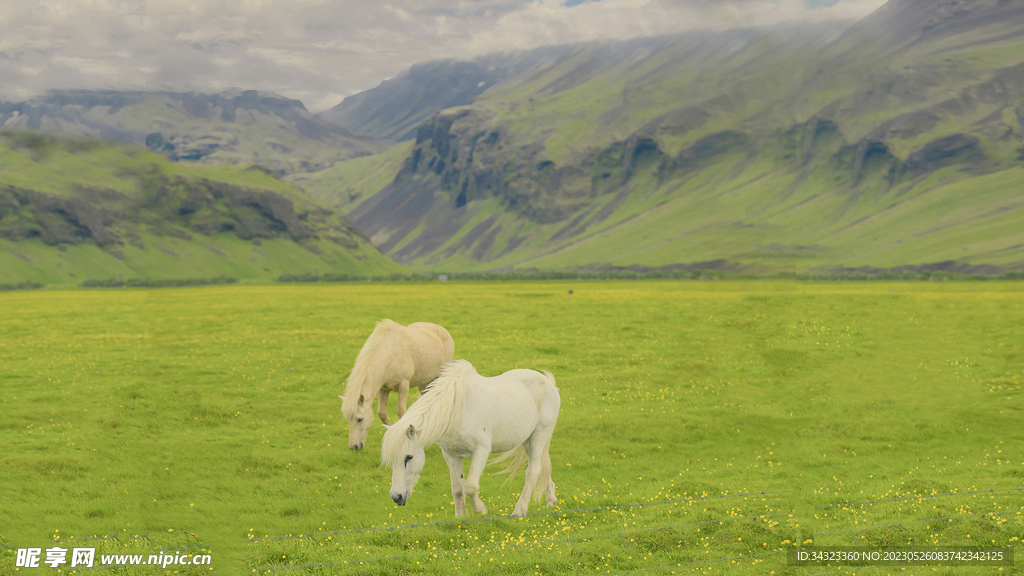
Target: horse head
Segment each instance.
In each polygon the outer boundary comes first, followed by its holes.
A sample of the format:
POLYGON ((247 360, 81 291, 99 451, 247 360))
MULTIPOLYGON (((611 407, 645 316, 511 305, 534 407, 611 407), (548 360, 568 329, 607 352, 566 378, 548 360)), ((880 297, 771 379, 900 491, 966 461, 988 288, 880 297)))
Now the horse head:
MULTIPOLYGON (((390 491, 390 496, 397 505, 404 506, 408 500, 423 468, 425 463, 425 448, 416 444, 416 430, 414 425, 409 425, 404 434, 396 427, 391 427, 384 435, 395 434, 402 434, 403 438, 400 443, 392 444, 393 449, 391 454, 382 454, 382 459, 384 463, 392 467, 392 483, 390 491)), ((388 446, 389 442, 383 445, 388 446)))
POLYGON ((350 449, 357 450, 364 448, 366 439, 369 431, 374 420, 371 410, 372 401, 367 401, 361 393, 356 401, 347 400, 344 396, 339 396, 343 399, 342 412, 349 424, 349 436, 348 443, 350 449))

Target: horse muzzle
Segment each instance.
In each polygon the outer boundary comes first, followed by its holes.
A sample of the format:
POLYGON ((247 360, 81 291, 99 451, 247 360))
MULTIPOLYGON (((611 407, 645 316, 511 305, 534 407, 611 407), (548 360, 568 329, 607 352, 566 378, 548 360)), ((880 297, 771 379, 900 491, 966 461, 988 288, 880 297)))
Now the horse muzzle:
POLYGON ((392 494, 391 497, 396 504, 400 506, 404 506, 408 500, 408 496, 404 494, 392 494))
POLYGON ((351 444, 349 447, 350 450, 360 450, 364 448, 364 443, 359 443, 357 444, 351 444))

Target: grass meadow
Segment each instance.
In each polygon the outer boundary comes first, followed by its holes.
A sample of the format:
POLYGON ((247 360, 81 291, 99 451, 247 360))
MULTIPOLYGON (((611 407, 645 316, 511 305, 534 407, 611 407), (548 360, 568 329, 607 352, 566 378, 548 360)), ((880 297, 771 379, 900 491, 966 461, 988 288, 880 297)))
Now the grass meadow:
MULTIPOLYGON (((94 546, 98 553, 210 553, 212 566, 166 568, 178 574, 835 574, 837 567, 788 567, 785 551, 797 545, 965 545, 1015 548, 1019 557, 1013 567, 866 567, 856 574, 1021 574, 1024 563, 1024 285, 1002 283, 643 282, 361 284, 0 292, 0 446, 0 574, 56 573, 56 569, 15 567, 17 548, 94 546), (427 450, 427 466, 407 506, 398 507, 389 499, 390 471, 378 467, 381 425, 374 425, 365 451, 349 451, 338 395, 359 349, 379 319, 430 321, 444 325, 454 337, 457 358, 469 359, 486 376, 521 367, 552 370, 561 392, 562 410, 550 450, 560 502, 552 509, 534 503, 528 519, 508 520, 523 481, 485 474, 480 494, 493 514, 455 521, 446 467, 436 446, 427 450)), ((163 568, 108 568, 114 574, 163 574, 163 568)))

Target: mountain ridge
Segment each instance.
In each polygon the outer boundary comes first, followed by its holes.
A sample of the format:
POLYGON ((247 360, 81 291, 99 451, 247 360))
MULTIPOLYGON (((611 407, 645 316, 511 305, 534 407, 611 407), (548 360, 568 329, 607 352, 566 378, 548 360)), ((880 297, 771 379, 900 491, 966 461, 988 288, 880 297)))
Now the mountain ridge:
POLYGON ((348 97, 331 109, 317 113, 317 117, 336 125, 345 127, 359 133, 386 140, 405 141, 414 137, 418 126, 433 113, 447 108, 468 104, 475 98, 508 78, 552 65, 571 51, 573 45, 542 47, 530 50, 486 55, 469 60, 448 59, 417 63, 394 78, 386 80, 377 87, 348 97))
POLYGON ((257 90, 231 90, 217 94, 101 90, 54 90, 36 98, 20 102, 0 102, 0 126, 9 129, 28 129, 54 135, 88 136, 145 146, 172 159, 223 165, 260 164, 281 174, 323 169, 338 161, 382 151, 386 146, 375 139, 354 134, 339 126, 323 121, 308 111, 300 101, 257 90))
POLYGON ((1024 102, 1024 16, 1020 2, 990 1, 960 2, 954 15, 902 22, 886 13, 912 14, 916 0, 893 2, 847 31, 832 27, 692 33, 665 39, 583 45, 551 67, 508 79, 466 105, 441 111, 422 124, 407 156, 391 163, 394 181, 349 208, 354 222, 391 257, 412 267, 476 270, 619 266, 664 266, 713 261, 762 270, 793 266, 826 269, 923 265, 953 261, 959 266, 1022 267, 1024 239, 1012 226, 1024 222, 1012 191, 1023 186, 1020 108, 1024 102), (874 41, 879 20, 894 25, 889 42, 874 41), (973 198, 961 192, 972 183, 985 189, 973 198), (967 241, 979 226, 985 238, 967 241))

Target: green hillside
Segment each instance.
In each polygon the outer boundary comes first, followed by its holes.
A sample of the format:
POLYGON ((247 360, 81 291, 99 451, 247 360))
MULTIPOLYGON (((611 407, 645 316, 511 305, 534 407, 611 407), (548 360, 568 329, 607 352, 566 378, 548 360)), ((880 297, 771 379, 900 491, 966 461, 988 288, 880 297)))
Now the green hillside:
POLYGON ((347 211, 368 198, 392 182, 398 167, 411 150, 411 144, 407 142, 392 146, 385 151, 378 154, 364 156, 337 163, 326 169, 308 173, 295 173, 284 176, 282 179, 299 187, 309 195, 340 210, 347 211))
MULTIPOLYGON (((354 223, 396 261, 421 269, 483 270, 629 267, 707 267, 768 272, 783 270, 917 267, 963 271, 993 271, 1024 268, 1024 6, 1021 2, 965 1, 957 11, 947 11, 918 0, 895 0, 846 32, 831 25, 761 31, 696 32, 679 36, 585 45, 551 68, 507 80, 466 106, 442 111, 422 125, 408 154, 358 160, 379 175, 385 165, 395 176, 391 183, 349 210, 354 223)), ((334 167, 355 182, 352 161, 334 167)), ((326 179, 309 193, 326 199, 326 179)))
POLYGON ((268 281, 284 273, 326 272, 368 275, 402 270, 370 244, 345 216, 313 201, 291 185, 278 180, 262 167, 212 167, 170 162, 162 156, 136 147, 111 145, 94 139, 59 139, 25 131, 0 131, 0 284, 36 282, 48 285, 77 285, 88 279, 177 279, 225 276, 242 280, 268 281))

